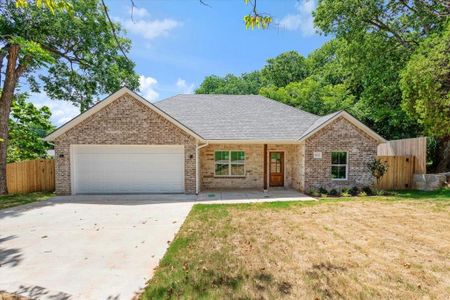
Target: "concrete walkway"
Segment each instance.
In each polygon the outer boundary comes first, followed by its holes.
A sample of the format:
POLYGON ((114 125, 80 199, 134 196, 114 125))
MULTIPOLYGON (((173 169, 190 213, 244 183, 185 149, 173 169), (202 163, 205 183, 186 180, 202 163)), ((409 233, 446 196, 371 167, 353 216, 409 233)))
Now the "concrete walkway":
POLYGON ((108 195, 56 197, 48 201, 30 204, 0 211, 0 290, 15 293, 35 299, 130 299, 140 292, 152 275, 160 260, 192 207, 196 203, 234 203, 295 200, 313 200, 297 192, 283 189, 266 194, 250 190, 237 192, 229 191, 212 191, 203 193, 198 196, 190 195, 108 195))
POLYGON ((262 202, 285 201, 310 201, 315 199, 292 189, 278 188, 272 188, 266 192, 259 190, 250 189, 232 190, 213 190, 201 192, 198 196, 198 202, 215 203, 245 203, 262 202))

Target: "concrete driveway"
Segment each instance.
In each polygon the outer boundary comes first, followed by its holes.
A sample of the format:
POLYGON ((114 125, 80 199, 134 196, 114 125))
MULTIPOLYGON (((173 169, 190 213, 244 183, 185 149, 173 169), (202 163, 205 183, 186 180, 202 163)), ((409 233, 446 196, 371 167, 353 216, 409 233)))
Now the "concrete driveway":
POLYGON ((192 207, 192 196, 178 195, 163 196, 140 196, 108 196, 62 197, 43 202, 0 211, 0 289, 37 299, 130 299, 143 288, 176 233, 192 207))

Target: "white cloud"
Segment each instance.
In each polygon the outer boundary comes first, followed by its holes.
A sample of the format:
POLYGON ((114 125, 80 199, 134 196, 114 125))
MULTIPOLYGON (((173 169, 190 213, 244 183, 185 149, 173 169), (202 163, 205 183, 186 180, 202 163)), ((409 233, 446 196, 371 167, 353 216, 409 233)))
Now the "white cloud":
POLYGON ((186 81, 186 80, 179 78, 178 80, 177 78, 176 86, 181 93, 186 94, 192 94, 194 91, 194 84, 188 84, 186 81))
POLYGON ((149 16, 149 12, 144 8, 133 7, 132 9, 130 6, 130 13, 134 16, 132 17, 139 18, 143 18, 149 16))
POLYGON ((173 19, 166 18, 159 20, 152 20, 140 19, 134 21, 130 19, 117 19, 129 33, 135 34, 143 37, 144 39, 151 40, 161 36, 167 36, 171 30, 181 25, 181 23, 173 19))
POLYGON ((316 0, 301 0, 295 5, 297 12, 296 14, 290 14, 284 17, 278 21, 279 26, 287 30, 295 31, 299 31, 305 36, 309 36, 315 34, 314 21, 312 13, 316 7, 316 0))
POLYGON ((71 102, 59 100, 53 100, 49 98, 46 94, 42 92, 43 93, 30 93, 29 101, 30 101, 38 107, 46 106, 49 107, 52 114, 51 119, 52 124, 56 126, 60 126, 70 120, 76 116, 80 113, 79 107, 74 106, 71 102))
POLYGON ((159 96, 159 92, 156 92, 155 88, 157 84, 158 83, 156 79, 152 77, 147 77, 143 75, 140 75, 139 80, 140 86, 139 88, 144 98, 148 100, 149 101, 153 101, 157 100, 159 96))

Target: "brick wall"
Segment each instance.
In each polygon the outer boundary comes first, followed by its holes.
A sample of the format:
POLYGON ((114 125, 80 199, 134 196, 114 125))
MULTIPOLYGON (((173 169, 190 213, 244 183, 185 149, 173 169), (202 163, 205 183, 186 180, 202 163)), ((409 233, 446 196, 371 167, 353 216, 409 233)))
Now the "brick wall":
POLYGON ((55 149, 56 191, 57 194, 71 194, 70 163, 70 144, 118 144, 141 145, 151 144, 160 145, 184 145, 185 149, 185 189, 186 193, 195 193, 195 153, 196 143, 195 138, 189 135, 179 128, 130 95, 126 94, 60 136, 54 141, 55 149), (58 157, 63 154, 65 157, 58 157))
POLYGON ((293 153, 292 158, 293 156, 292 167, 292 188, 296 189, 297 190, 303 191, 304 189, 305 163, 305 147, 304 143, 302 143, 297 145, 293 145, 293 153))
MULTIPOLYGON (((264 144, 212 144, 200 149, 200 173, 201 189, 237 189, 244 188, 263 189, 264 169, 264 144), (245 176, 237 177, 219 177, 214 174, 215 168, 214 151, 226 150, 245 151, 246 156, 245 167, 245 176)), ((274 145, 268 144, 268 156, 270 151, 283 151, 285 159, 285 186, 292 187, 293 185, 294 172, 300 171, 295 168, 296 154, 298 149, 298 145, 274 145)))
POLYGON ((361 187, 373 184, 373 179, 367 167, 367 163, 376 157, 378 142, 374 139, 345 119, 341 117, 336 120, 309 138, 305 142, 305 180, 304 190, 307 191, 313 188, 324 187, 328 189, 357 186, 361 187), (348 151, 348 180, 342 181, 336 181, 331 179, 331 151, 348 151), (313 152, 322 152, 322 159, 313 159, 313 152))

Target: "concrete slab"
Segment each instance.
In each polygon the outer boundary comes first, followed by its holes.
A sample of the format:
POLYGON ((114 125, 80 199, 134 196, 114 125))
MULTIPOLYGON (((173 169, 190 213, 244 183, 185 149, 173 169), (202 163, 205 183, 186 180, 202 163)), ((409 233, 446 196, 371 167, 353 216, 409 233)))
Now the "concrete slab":
POLYGON ((168 247, 168 241, 171 241, 191 209, 193 202, 185 197, 176 197, 172 196, 166 198, 153 196, 148 199, 144 196, 120 197, 101 196, 61 197, 47 201, 0 211, 0 290, 17 293, 35 299, 130 299, 143 288, 168 247))
POLYGON ((262 202, 285 201, 315 201, 316 199, 292 189, 280 188, 271 188, 269 191, 265 192, 261 190, 250 189, 230 190, 209 190, 202 192, 198 195, 198 202, 207 203, 245 203, 262 202))
POLYGON ((35 299, 51 299, 55 300, 68 299, 130 299, 140 292, 150 278, 172 239, 184 221, 194 203, 243 203, 277 201, 316 200, 290 189, 272 189, 267 193, 255 190, 206 191, 198 195, 170 194, 164 195, 89 195, 56 197, 48 201, 26 205, 0 211, 0 290, 15 293, 35 299))

